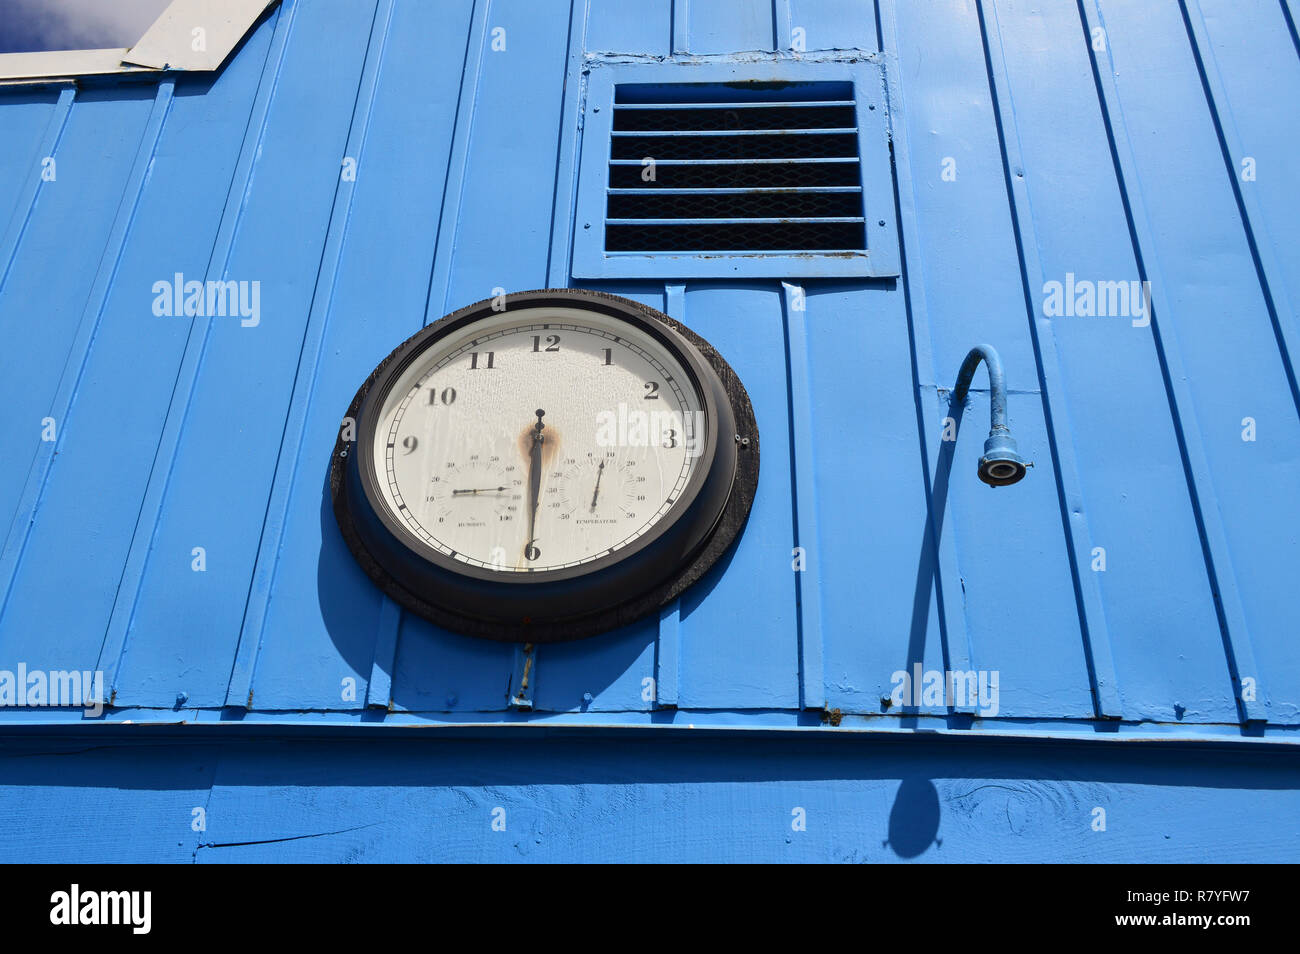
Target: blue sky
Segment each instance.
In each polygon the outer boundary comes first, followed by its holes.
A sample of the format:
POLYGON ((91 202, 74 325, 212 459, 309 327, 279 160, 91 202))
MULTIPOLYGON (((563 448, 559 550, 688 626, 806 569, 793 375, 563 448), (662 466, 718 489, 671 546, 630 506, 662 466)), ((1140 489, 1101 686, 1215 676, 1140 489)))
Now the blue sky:
POLYGON ((0 0, 0 53, 54 50, 129 47, 133 46, 169 4, 171 0, 0 0))

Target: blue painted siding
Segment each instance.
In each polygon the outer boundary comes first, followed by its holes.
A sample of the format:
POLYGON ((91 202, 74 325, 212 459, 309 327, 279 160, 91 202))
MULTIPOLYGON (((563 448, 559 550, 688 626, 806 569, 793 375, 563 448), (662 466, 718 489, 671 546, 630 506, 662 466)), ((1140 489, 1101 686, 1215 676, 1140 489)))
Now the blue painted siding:
MULTIPOLYGON (((179 843, 147 820, 98 842, 105 856, 216 861, 242 853, 212 846, 371 825, 433 786, 450 810, 481 814, 504 785, 530 836, 499 846, 468 832, 442 844, 441 858, 595 858, 599 833, 620 826, 605 856, 823 858, 888 857, 958 860, 1212 856, 1221 844, 1273 859, 1300 849, 1295 813, 1300 667, 1293 579, 1300 552, 1300 255, 1300 51, 1293 0, 1039 3, 1026 0, 808 0, 544 4, 513 0, 282 0, 216 74, 0 87, 0 332, 4 345, 0 425, 0 669, 103 669, 114 699, 100 720, 53 709, 0 709, 0 799, 15 805, 33 790, 90 827, 96 797, 119 787, 148 814, 221 806, 220 830, 179 843), (902 260, 898 279, 727 277, 583 281, 669 312, 714 343, 746 382, 762 433, 763 471, 750 522, 732 556, 660 616, 586 642, 537 649, 531 712, 509 705, 519 649, 453 635, 396 609, 357 568, 336 530, 325 486, 326 460, 354 389, 396 343, 453 309, 504 290, 570 285, 586 93, 602 69, 801 63, 867 62, 880 69, 893 164, 884 217, 902 260), (951 385, 967 349, 984 340, 999 348, 1008 373, 1012 428, 1033 468, 1024 483, 992 491, 975 479, 989 397, 979 376, 955 444, 941 439, 951 385), (155 316, 152 286, 175 276, 260 281, 260 321, 155 316), (887 705, 897 669, 997 671, 999 711, 887 705), (1045 282, 1150 281, 1153 320, 1045 315, 1045 282), (273 779, 299 727, 348 733, 364 723, 383 751, 372 764, 352 735, 339 750, 365 781, 341 786, 320 742, 305 744, 273 779), (1175 798, 1184 841, 1132 833, 1102 847, 1087 826, 1095 804, 1153 826, 1175 798), (660 814, 729 820, 713 841, 625 827, 622 812, 653 805, 660 814), (979 841, 993 804, 969 800, 991 778, 1015 790, 1013 836, 979 841), (100 756, 55 760, 64 735, 107 738, 124 766, 102 776, 100 756), (790 806, 808 802, 841 831, 788 842, 790 806), (923 838, 930 816, 894 823, 914 786, 954 845, 946 854, 923 838), (748 748, 656 737, 684 726, 744 734, 748 748), (396 742, 407 727, 470 732, 474 741, 396 742), (725 845, 748 821, 775 827, 749 851, 725 845), (138 722, 188 724, 156 741, 134 745, 138 722), (294 826, 292 805, 317 798, 321 825, 294 826), (240 720, 249 745, 226 741, 216 725, 240 720), (550 726, 590 730, 582 743, 551 738, 550 726), (633 769, 627 737, 658 767, 633 769), (606 764, 621 794, 597 794, 606 764), (1122 740, 1167 761, 1151 769, 1122 740), (955 737, 922 744, 916 728, 955 737)), ((412 855, 391 818, 355 832, 259 848, 248 857, 388 860, 412 855)))
POLYGON ((148 862, 219 864, 285 861, 312 863, 413 861, 578 862, 636 858, 688 862, 866 862, 1031 863, 1068 859, 1153 862, 1245 860, 1294 862, 1300 783, 1293 759, 1280 764, 1275 750, 1231 753, 1110 745, 1001 745, 978 739, 909 739, 895 743, 818 739, 663 738, 631 733, 612 748, 591 737, 515 740, 352 739, 254 738, 110 746, 75 756, 77 743, 11 742, 0 757, 0 799, 24 799, 24 812, 0 815, 7 857, 36 863, 67 860, 73 831, 78 861, 107 862, 125 857, 148 862), (1095 806, 1107 809, 1108 831, 1095 833, 1088 824, 1095 806), (193 809, 204 808, 205 831, 192 831, 193 809), (790 828, 795 808, 803 809, 807 830, 790 828), (492 830, 494 811, 506 828, 492 830))

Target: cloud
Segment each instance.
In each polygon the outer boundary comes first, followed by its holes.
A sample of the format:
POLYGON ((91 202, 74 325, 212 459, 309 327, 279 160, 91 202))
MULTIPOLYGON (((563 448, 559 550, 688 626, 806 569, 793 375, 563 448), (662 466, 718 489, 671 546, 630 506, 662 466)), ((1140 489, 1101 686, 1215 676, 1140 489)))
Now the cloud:
POLYGON ((171 0, 0 0, 0 53, 77 49, 128 48, 135 44, 169 4, 171 0))

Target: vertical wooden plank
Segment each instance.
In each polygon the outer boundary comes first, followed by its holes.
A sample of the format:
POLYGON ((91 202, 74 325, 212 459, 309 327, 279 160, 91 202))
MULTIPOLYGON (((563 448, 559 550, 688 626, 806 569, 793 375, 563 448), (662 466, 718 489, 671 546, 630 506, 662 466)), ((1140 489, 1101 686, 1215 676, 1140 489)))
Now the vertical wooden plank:
POLYGON ((864 3, 859 0, 774 0, 778 4, 786 5, 789 30, 799 29, 803 31, 801 36, 806 51, 846 50, 850 49, 875 50, 879 48, 874 15, 876 11, 876 3, 864 3))
POLYGON ((1280 521, 1300 522, 1300 502, 1279 498, 1269 490, 1281 481, 1300 481, 1300 463, 1295 454, 1300 428, 1294 413, 1266 416, 1277 437, 1265 443, 1242 441, 1241 419, 1263 415, 1281 399, 1294 408, 1275 338, 1217 149, 1200 80, 1177 11, 1124 3, 1106 4, 1107 17, 1097 1, 1083 4, 1088 30, 1102 29, 1107 40, 1104 51, 1092 50, 1094 72, 1132 222, 1134 248, 1145 279, 1151 281, 1152 325, 1159 346, 1195 500, 1205 559, 1218 604, 1228 668, 1244 721, 1265 721, 1270 717, 1265 673, 1259 672, 1251 643, 1248 604, 1263 628, 1281 625, 1291 615, 1283 594, 1300 541, 1281 541, 1272 531, 1280 521), (1123 67, 1136 56, 1162 65, 1160 84, 1133 84, 1124 79, 1123 67), (1200 266, 1207 243, 1222 260, 1211 279, 1200 266), (1186 202, 1190 182, 1203 184, 1197 203, 1186 202), (1193 298, 1179 291, 1191 286, 1200 290, 1193 298), (1170 112, 1171 97, 1187 107, 1170 112), (1148 37, 1137 52, 1136 36, 1148 37), (1209 231, 1202 227, 1208 220, 1219 224, 1209 231))
POLYGON ((823 709, 827 703, 823 660, 821 594, 821 561, 823 554, 819 539, 816 511, 816 486, 813 441, 812 379, 809 359, 806 296, 803 286, 782 282, 786 333, 787 373, 790 384, 790 424, 793 465, 794 544, 800 564, 796 569, 796 597, 798 602, 801 709, 823 709))
MULTIPOLYGON (((912 386, 916 394, 916 415, 926 507, 924 545, 921 552, 917 586, 913 590, 912 631, 929 626, 930 589, 934 600, 944 666, 955 671, 972 671, 974 654, 969 635, 954 535, 941 533, 946 509, 948 472, 943 465, 942 423, 950 409, 939 398, 931 327, 924 280, 912 155, 906 135, 896 134, 893 139, 896 215, 899 223, 901 271, 900 282, 907 325, 912 386), (933 581, 922 583, 927 568, 933 575, 933 581), (940 448, 937 455, 932 455, 931 448, 940 448)), ((890 0, 877 3, 881 49, 888 55, 886 73, 891 125, 907 114, 906 94, 898 65, 899 45, 896 13, 890 0)), ((953 712, 971 715, 977 707, 969 701, 954 700, 953 712)), ((906 664, 917 661, 910 654, 906 664)))
MULTIPOLYGON (((215 247, 208 278, 261 277, 263 319, 255 325, 204 320, 193 372, 182 378, 178 408, 181 425, 156 517, 144 539, 155 553, 185 552, 198 541, 207 545, 208 569, 202 576, 174 563, 148 560, 140 584, 142 610, 133 618, 128 666, 152 660, 136 641, 142 635, 156 648, 167 599, 183 596, 202 635, 186 673, 195 686, 190 698, 221 699, 228 705, 248 704, 259 647, 255 640, 239 640, 296 373, 302 354, 344 150, 376 5, 295 5, 282 55, 274 55, 273 88, 256 138, 245 191, 215 247), (286 245, 276 238, 276 227, 283 221, 295 221, 301 241, 286 245), (240 460, 213 458, 211 447, 239 446, 240 460), (221 384, 241 376, 255 386, 222 394, 221 384), (242 593, 242 600, 229 600, 231 592, 242 593)), ((300 658, 298 685, 313 683, 314 670, 300 658)), ((329 673, 333 698, 339 698, 339 676, 329 673)))
POLYGON ((689 6, 692 0, 672 0, 672 54, 677 55, 684 55, 690 52, 691 48, 690 37, 690 13, 689 6))
POLYGON ((778 52, 792 51, 795 45, 794 40, 792 19, 791 0, 772 0, 773 6, 774 35, 773 39, 774 45, 773 49, 778 52))
POLYGON ((567 44, 563 98, 560 114, 550 238, 547 251, 547 287, 566 288, 570 280, 573 234, 583 110, 586 96, 584 62, 591 28, 589 3, 572 2, 567 44))
POLYGON ((772 4, 753 0, 692 0, 686 12, 689 32, 689 52, 694 55, 724 54, 747 51, 772 51, 774 44, 774 13, 772 4))
POLYGON ((685 0, 647 0, 632 7, 618 0, 590 0, 586 4, 586 39, 579 52, 622 54, 637 54, 666 57, 673 53, 674 6, 684 6, 685 0))
POLYGON ((337 212, 343 231, 311 389, 302 393, 308 405, 303 439, 296 453, 281 546, 274 554, 275 580, 269 592, 254 685, 254 706, 280 709, 304 705, 327 709, 389 706, 402 615, 359 568, 339 534, 324 481, 334 440, 355 390, 387 352, 423 325, 437 240, 437 222, 445 197, 453 139, 446 130, 457 129, 457 108, 466 108, 464 61, 474 43, 483 36, 471 30, 476 14, 470 2, 451 8, 404 4, 382 7, 374 23, 350 141, 340 152, 355 161, 355 182, 346 212, 337 212), (432 69, 427 59, 427 36, 437 33, 460 38, 459 56, 446 56, 432 69), (417 85, 423 93, 413 101, 408 92, 417 85))
MULTIPOLYGON (((914 320, 921 306, 930 337, 931 367, 918 363, 929 471, 930 535, 938 538, 937 555, 923 555, 922 567, 932 561, 944 604, 949 659, 959 660, 962 643, 953 627, 954 609, 962 607, 972 667, 999 675, 998 716, 1087 717, 1094 712, 1068 549, 1062 525, 1044 403, 1037 386, 1037 356, 1025 318, 1024 290, 978 23, 973 5, 956 0, 922 5, 882 3, 885 47, 897 65, 890 87, 896 159, 900 141, 906 142, 908 187, 900 180, 900 206, 916 223, 904 232, 909 260, 907 290, 914 320), (1010 423, 1023 455, 1037 465, 1028 478, 1013 487, 990 489, 974 473, 988 430, 989 408, 986 378, 977 378, 954 439, 944 439, 944 419, 954 415, 947 396, 967 351, 981 341, 999 349, 1008 376, 1010 423), (956 552, 955 566, 944 564, 948 536, 956 552), (1026 634, 1033 634, 1035 653, 1024 653, 1026 634), (955 180, 944 179, 945 168, 956 168, 955 180)), ((918 573, 915 618, 920 619, 926 571, 918 573)))
MULTIPOLYGON (((28 353, 28 360, 15 365, 1 394, 10 409, 2 435, 5 446, 31 462, 25 472, 16 465, 0 473, 0 525, 7 528, 4 547, 0 554, 0 610, 4 604, 35 505, 34 495, 44 480, 44 472, 53 454, 54 442, 42 441, 39 412, 43 415, 52 396, 48 389, 38 389, 36 380, 28 380, 22 369, 40 369, 47 382, 53 375, 43 372, 46 365, 40 353, 28 353), (33 448, 24 456, 19 448, 33 448)), ((6 292, 9 277, 45 179, 38 168, 28 168, 20 174, 16 168, 11 171, 13 181, 18 182, 5 232, 0 239, 0 297, 6 292)), ((44 110, 43 132, 34 150, 39 156, 27 156, 25 160, 55 156, 75 98, 75 87, 66 84, 57 90, 55 101, 44 110)), ((67 334, 59 336, 46 319, 42 329, 46 340, 72 337, 76 326, 69 324, 67 334)), ((8 122, 6 128, 16 141, 20 133, 8 122)), ((9 155, 17 160, 20 151, 16 149, 9 155)), ((55 399, 55 408, 63 404, 55 399)))
POLYGON ((42 186, 46 183, 44 159, 53 157, 66 124, 75 96, 75 86, 66 82, 55 87, 36 90, 5 90, 1 102, 5 139, 13 145, 0 156, 0 181, 11 199, 0 208, 7 210, 5 231, 0 238, 0 292, 4 288, 23 234, 42 186), (15 145, 30 136, 34 144, 27 153, 15 145))
MULTIPOLYGON (((58 391, 49 409, 49 415, 57 424, 66 423, 85 370, 93 339, 103 317, 107 301, 141 197, 173 96, 174 82, 166 79, 158 84, 151 110, 138 146, 104 250, 99 262, 72 346, 59 381, 58 391)), ((58 442, 43 443, 28 478, 0 564, 0 606, 5 602, 19 559, 33 525, 39 501, 45 489, 58 442)))
POLYGON ((1080 572, 1091 576, 1099 587, 1126 720, 1232 722, 1237 710, 1225 676, 1221 633, 1205 571, 1199 536, 1155 339, 1143 319, 1118 309, 1105 315, 1082 315, 1063 312, 1048 306, 1043 282, 1122 283, 1127 292, 1140 278, 1091 67, 1089 44, 1076 5, 1040 6, 1018 0, 998 0, 996 9, 1006 93, 1013 103, 1015 122, 1006 135, 1015 139, 1026 194, 1015 199, 1033 233, 1032 252, 1043 274, 1029 281, 1040 340, 1053 342, 1059 373, 1056 384, 1069 404, 1069 429, 1056 428, 1073 453, 1094 550, 1077 549, 1080 572), (1073 117, 1068 125, 1056 121, 1063 113, 1073 117))
POLYGON ((1049 322, 1043 315, 1037 291, 1045 286, 1031 210, 1015 109, 1009 85, 996 11, 977 0, 977 9, 995 105, 995 118, 1004 161, 1004 174, 1008 184, 1012 225, 1016 232, 1027 314, 1035 349, 1040 386, 1045 400, 1048 437, 1056 465, 1062 520, 1078 604, 1096 713, 1099 718, 1117 719, 1123 716, 1107 621, 1102 603, 1098 575, 1089 568, 1092 561, 1093 541, 1071 436, 1073 432, 1059 364, 1049 322))
MULTIPOLYGON (((25 661, 31 668, 91 668, 97 656, 121 566, 123 537, 129 534, 136 500, 128 489, 125 506, 105 507, 99 502, 115 499, 116 479, 137 462, 121 452, 151 445, 153 408, 137 408, 126 394, 103 385, 116 379, 124 357, 104 341, 101 304, 103 291, 146 176, 149 150, 165 110, 154 87, 94 91, 78 94, 54 151, 60 178, 44 184, 23 232, 0 303, 0 324, 7 332, 6 348, 24 359, 9 364, 0 394, 18 393, 11 406, 23 417, 21 445, 34 450, 29 467, 15 467, 5 475, 15 517, 5 544, 0 644, 8 658, 25 661), (43 418, 54 416, 58 442, 42 443, 43 418), (76 599, 68 599, 67 571, 75 558, 76 599)), ((137 304, 148 314, 148 286, 138 290, 137 304)), ((164 331, 155 343, 166 356, 170 336, 164 331)))
MULTIPOLYGON (((659 614, 656 651, 655 699, 658 708, 677 708, 679 697, 681 649, 681 599, 677 598, 662 608, 659 614)), ((689 325, 686 313, 686 285, 679 283, 665 284, 664 298, 665 313, 676 320, 689 325)))
POLYGON ((247 318, 196 317, 115 612, 114 624, 130 644, 118 680, 119 694, 139 676, 140 693, 156 701, 154 674, 169 673, 173 699, 180 690, 193 704, 220 705, 231 697, 246 703, 257 646, 236 649, 307 325, 343 149, 369 30, 356 30, 357 16, 368 27, 374 10, 325 4, 289 6, 277 24, 236 177, 204 277, 208 281, 237 281, 258 289, 260 309, 247 318), (169 630, 183 606, 191 638, 179 666, 169 630), (283 222, 294 221, 298 242, 283 243, 278 230, 283 222), (196 573, 190 557, 196 547, 203 548, 206 569, 196 573))
MULTIPOLYGON (((1293 253, 1300 244, 1300 191, 1294 187, 1300 171, 1300 125, 1293 121, 1295 102, 1300 101, 1300 59, 1291 55, 1300 51, 1286 4, 1243 6, 1216 0, 1185 0, 1184 13, 1222 147, 1226 174, 1241 209, 1245 232, 1278 341, 1294 401, 1297 394, 1296 362, 1300 359, 1300 314, 1300 256, 1293 253)), ((1269 674, 1273 719, 1285 722, 1300 721, 1300 653, 1285 628, 1253 626, 1251 636, 1260 667, 1269 674)))
MULTIPOLYGON (((346 241, 346 236, 356 197, 356 170, 346 167, 350 158, 355 165, 364 157, 377 88, 377 79, 387 46, 393 11, 393 0, 381 0, 375 8, 346 143, 307 322, 299 366, 289 407, 246 609, 238 643, 263 646, 269 605, 275 585, 299 459, 303 452, 309 405, 319 377, 326 324, 331 313, 346 241)), ((248 698, 240 685, 235 697, 248 698)), ((340 692, 340 708, 348 707, 340 692)), ((353 700, 360 702, 362 693, 356 693, 353 700)), ((365 700, 370 699, 368 679, 365 700)), ((387 705, 387 695, 382 693, 383 705, 387 705)))
POLYGON ((768 284, 701 283, 689 285, 685 298, 690 327, 711 343, 736 371, 750 395, 759 431, 760 474, 756 496, 745 530, 728 556, 681 596, 678 706, 682 708, 797 708, 800 703, 795 583, 789 562, 793 529, 788 392, 785 374, 785 346, 780 287, 768 284))

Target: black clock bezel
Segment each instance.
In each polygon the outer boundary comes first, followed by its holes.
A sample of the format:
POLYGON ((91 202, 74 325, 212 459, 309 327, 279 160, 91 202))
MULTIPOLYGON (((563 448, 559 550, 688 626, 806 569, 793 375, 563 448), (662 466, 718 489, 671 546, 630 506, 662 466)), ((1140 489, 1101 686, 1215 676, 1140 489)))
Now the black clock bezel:
POLYGON ((751 403, 735 372, 706 341, 668 316, 634 301, 604 292, 578 289, 545 289, 507 295, 504 312, 550 307, 584 309, 622 320, 648 334, 672 354, 691 380, 706 416, 706 447, 689 483, 670 510, 637 542, 585 563, 563 569, 505 573, 454 560, 419 539, 390 513, 376 480, 373 435, 387 394, 406 369, 440 341, 480 319, 501 317, 501 299, 479 301, 434 322, 398 346, 373 372, 355 395, 347 416, 355 423, 352 441, 341 432, 333 453, 329 485, 336 519, 351 552, 374 582, 401 606, 441 626, 470 635, 505 641, 556 642, 582 638, 632 622, 669 602, 697 580, 726 552, 745 524, 756 491, 758 471, 758 434, 751 403))

